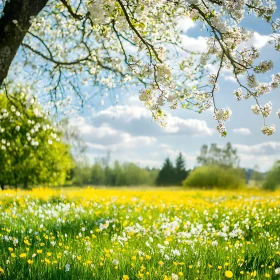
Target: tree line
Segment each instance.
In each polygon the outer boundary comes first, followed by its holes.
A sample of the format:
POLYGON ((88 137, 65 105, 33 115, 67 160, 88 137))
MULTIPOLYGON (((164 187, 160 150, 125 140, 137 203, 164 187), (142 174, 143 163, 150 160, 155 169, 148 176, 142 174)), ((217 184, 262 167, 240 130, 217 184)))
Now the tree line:
POLYGON ((72 170, 70 178, 72 185, 85 186, 85 185, 104 186, 150 186, 154 185, 158 174, 158 170, 154 168, 142 168, 134 163, 121 163, 115 160, 113 164, 105 164, 97 160, 93 165, 89 164, 88 161, 82 162, 78 162, 72 170))
POLYGON ((143 168, 134 163, 130 162, 121 163, 117 160, 110 164, 110 157, 109 153, 106 157, 95 159, 95 163, 91 165, 88 160, 84 159, 81 161, 76 163, 76 165, 72 170, 70 179, 72 184, 81 186, 85 185, 108 186, 181 186, 183 181, 187 176, 189 172, 185 168, 185 160, 181 152, 179 153, 174 166, 168 157, 164 162, 161 169, 147 167, 143 168))
POLYGON ((178 154, 174 163, 167 157, 160 168, 141 167, 134 163, 130 162, 121 163, 117 160, 111 163, 109 154, 103 158, 97 158, 92 165, 84 156, 86 148, 77 131, 72 129, 67 120, 63 120, 59 126, 43 111, 35 97, 24 89, 18 89, 14 93, 18 98, 11 98, 0 92, 0 132, 1 136, 0 149, 0 185, 2 189, 6 187, 16 187, 26 188, 39 185, 62 186, 68 184, 82 186, 88 185, 101 186, 180 186, 202 188, 226 188, 235 189, 254 181, 256 186, 274 190, 280 183, 280 165, 277 161, 267 175, 259 172, 257 166, 253 170, 239 167, 240 159, 236 149, 229 143, 220 148, 217 144, 203 145, 197 158, 197 165, 191 170, 186 170, 186 163, 182 153, 178 154))

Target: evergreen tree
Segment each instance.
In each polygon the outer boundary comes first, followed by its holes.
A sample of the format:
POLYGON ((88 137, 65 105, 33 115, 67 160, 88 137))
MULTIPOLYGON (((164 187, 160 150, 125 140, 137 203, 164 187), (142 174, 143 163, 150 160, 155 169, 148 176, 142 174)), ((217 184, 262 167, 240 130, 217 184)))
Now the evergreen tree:
POLYGON ((175 175, 175 170, 172 163, 169 158, 166 158, 164 162, 163 166, 158 175, 156 182, 157 185, 165 186, 169 185, 173 185, 176 174, 175 175))
POLYGON ((185 160, 181 152, 180 152, 176 160, 175 173, 176 177, 175 175, 174 185, 182 185, 182 181, 185 180, 188 174, 188 171, 186 171, 185 166, 185 160))

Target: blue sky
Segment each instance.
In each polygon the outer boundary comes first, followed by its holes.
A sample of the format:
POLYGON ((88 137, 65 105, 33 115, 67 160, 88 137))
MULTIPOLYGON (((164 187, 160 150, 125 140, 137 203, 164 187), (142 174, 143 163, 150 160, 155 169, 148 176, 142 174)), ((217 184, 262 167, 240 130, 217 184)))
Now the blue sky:
MULTIPOLYGON (((275 90, 270 94, 260 98, 261 105, 271 100, 273 104, 273 112, 267 121, 267 125, 276 124, 276 133, 269 137, 262 134, 261 129, 263 122, 261 116, 252 114, 251 107, 254 103, 252 99, 245 101, 237 102, 232 92, 238 88, 237 83, 233 81, 229 73, 224 72, 219 82, 220 90, 216 95, 217 104, 219 108, 229 106, 234 113, 227 125, 228 135, 225 139, 220 137, 215 128, 216 124, 212 117, 212 112, 205 112, 201 114, 181 109, 170 112, 169 123, 166 128, 162 128, 157 124, 153 122, 150 112, 146 109, 138 99, 137 90, 122 95, 117 105, 107 102, 98 109, 94 117, 84 114, 72 120, 72 124, 79 129, 82 137, 87 145, 87 155, 91 162, 96 157, 104 156, 110 150, 111 158, 120 160, 121 162, 130 161, 137 163, 143 166, 151 166, 160 167, 165 157, 169 157, 173 160, 180 151, 184 154, 188 168, 192 168, 196 163, 196 158, 202 145, 216 143, 222 146, 230 142, 238 149, 242 167, 253 167, 257 164, 262 171, 268 170, 276 159, 280 159, 280 121, 276 114, 277 110, 280 109, 280 90, 275 90)), ((280 72, 279 54, 267 42, 271 29, 266 23, 249 16, 242 24, 246 27, 256 31, 252 41, 261 51, 261 59, 272 59, 275 66, 273 71, 269 72, 262 77, 262 81, 271 81, 271 74, 280 72)), ((185 44, 194 48, 204 49, 204 37, 208 35, 203 31, 201 32, 199 26, 186 21, 185 44)), ((280 18, 279 7, 277 13, 280 18)))

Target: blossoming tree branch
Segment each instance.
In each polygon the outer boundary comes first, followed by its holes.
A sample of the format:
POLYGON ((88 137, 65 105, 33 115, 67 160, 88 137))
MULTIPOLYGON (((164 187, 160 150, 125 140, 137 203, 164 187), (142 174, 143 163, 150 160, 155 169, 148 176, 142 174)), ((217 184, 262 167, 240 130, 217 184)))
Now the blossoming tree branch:
POLYGON ((216 93, 219 89, 218 83, 222 70, 230 70, 238 83, 238 87, 233 93, 238 100, 252 99, 252 111, 262 117, 264 122, 262 132, 267 135, 274 134, 275 126, 265 122, 272 110, 272 103, 261 104, 259 97, 280 86, 280 74, 274 73, 268 83, 261 82, 261 75, 273 69, 273 62, 263 58, 259 59, 259 50, 247 43, 255 30, 247 30, 241 26, 241 20, 249 14, 254 14, 260 21, 265 20, 271 27, 271 38, 270 43, 274 45, 276 50, 280 51, 280 19, 275 19, 276 5, 275 0, 100 0, 0 0, 0 84, 3 89, 16 73, 24 69, 29 82, 36 88, 44 81, 44 90, 48 99, 56 106, 65 102, 66 96, 77 98, 81 104, 88 98, 83 90, 84 85, 99 88, 102 94, 127 85, 140 87, 139 99, 151 110, 153 117, 163 125, 167 122, 164 107, 168 106, 172 109, 185 108, 201 112, 212 108, 217 122, 217 129, 221 136, 226 136, 225 122, 231 117, 230 108, 218 108, 215 101, 216 93), (207 51, 203 53, 190 51, 182 40, 182 34, 178 26, 179 20, 189 18, 202 24, 208 32, 207 51), (207 69, 208 64, 216 64, 217 71, 211 74, 207 69))

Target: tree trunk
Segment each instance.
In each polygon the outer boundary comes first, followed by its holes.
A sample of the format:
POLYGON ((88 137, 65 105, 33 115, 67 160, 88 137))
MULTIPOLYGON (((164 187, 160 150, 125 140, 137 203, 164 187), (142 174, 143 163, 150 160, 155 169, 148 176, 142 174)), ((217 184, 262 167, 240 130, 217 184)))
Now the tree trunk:
POLYGON ((25 190, 28 189, 28 178, 26 178, 24 179, 24 183, 23 187, 25 190))
POLYGON ((3 12, 4 14, 0 19, 0 86, 1 86, 8 73, 11 64, 27 32, 31 25, 30 22, 30 17, 39 15, 38 14, 44 7, 47 4, 48 0, 11 0, 6 2, 3 12), (17 22, 18 26, 14 23, 17 22))
POLYGON ((1 181, 0 183, 1 189, 4 190, 4 185, 1 181))

